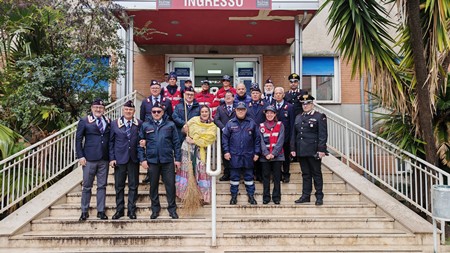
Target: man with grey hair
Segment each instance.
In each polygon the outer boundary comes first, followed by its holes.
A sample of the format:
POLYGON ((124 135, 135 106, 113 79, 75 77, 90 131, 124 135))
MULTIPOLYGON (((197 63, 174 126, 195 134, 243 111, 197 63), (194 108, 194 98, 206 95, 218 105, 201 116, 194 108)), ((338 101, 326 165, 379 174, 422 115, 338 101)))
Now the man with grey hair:
MULTIPOLYGON (((285 95, 284 88, 280 87, 275 87, 274 92, 275 106, 277 110, 277 119, 283 123, 285 130, 285 136, 290 136, 294 127, 295 116, 294 109, 293 105, 285 101, 284 98, 285 95)), ((285 161, 283 162, 282 175, 282 181, 285 183, 290 183, 290 138, 285 138, 283 147, 285 156, 285 161)))

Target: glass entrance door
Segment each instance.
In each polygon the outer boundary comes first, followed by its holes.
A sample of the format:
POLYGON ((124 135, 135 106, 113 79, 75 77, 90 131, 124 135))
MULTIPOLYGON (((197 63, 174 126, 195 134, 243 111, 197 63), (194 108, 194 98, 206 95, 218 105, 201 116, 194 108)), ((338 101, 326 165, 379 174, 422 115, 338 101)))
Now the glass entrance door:
POLYGON ((260 66, 258 58, 234 58, 234 84, 235 88, 238 83, 244 83, 247 89, 247 94, 250 94, 250 88, 252 83, 258 83, 259 81, 260 66))
POLYGON ((195 88, 194 75, 195 71, 193 61, 194 63, 194 58, 169 58, 168 63, 167 69, 170 70, 167 72, 174 72, 177 74, 178 84, 182 88, 184 88, 184 82, 188 79, 192 80, 193 81, 193 85, 195 88))

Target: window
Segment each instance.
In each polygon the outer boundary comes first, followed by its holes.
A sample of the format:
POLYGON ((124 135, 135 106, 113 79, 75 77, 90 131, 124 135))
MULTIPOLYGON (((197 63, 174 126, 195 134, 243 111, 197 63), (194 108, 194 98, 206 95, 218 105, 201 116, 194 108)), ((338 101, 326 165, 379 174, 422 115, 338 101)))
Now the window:
POLYGON ((302 69, 303 73, 303 83, 302 88, 307 91, 315 97, 318 103, 340 103, 340 89, 339 66, 337 57, 303 57, 303 65, 302 69))

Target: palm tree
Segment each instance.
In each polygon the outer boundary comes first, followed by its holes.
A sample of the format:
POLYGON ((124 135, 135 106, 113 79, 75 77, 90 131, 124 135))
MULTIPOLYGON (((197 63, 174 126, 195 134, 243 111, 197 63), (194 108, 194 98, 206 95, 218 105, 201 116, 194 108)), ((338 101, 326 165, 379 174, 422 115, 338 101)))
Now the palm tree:
POLYGON ((447 1, 419 0, 326 0, 320 10, 330 4, 329 15, 327 21, 330 33, 333 33, 333 42, 343 58, 348 61, 352 61, 353 77, 357 74, 371 73, 370 77, 374 86, 372 92, 379 96, 383 106, 404 115, 409 117, 416 130, 415 135, 426 143, 424 147, 426 160, 432 164, 439 165, 439 158, 437 154, 436 137, 433 133, 433 123, 436 113, 436 95, 441 89, 445 94, 447 73, 450 60, 449 50, 450 46, 449 30, 450 18, 450 5, 447 1), (394 10, 396 6, 399 14, 393 19, 389 19, 390 10, 394 10), (388 34, 391 29, 396 29, 398 36, 394 39, 388 34), (392 47, 399 47, 398 53, 394 51, 392 47))

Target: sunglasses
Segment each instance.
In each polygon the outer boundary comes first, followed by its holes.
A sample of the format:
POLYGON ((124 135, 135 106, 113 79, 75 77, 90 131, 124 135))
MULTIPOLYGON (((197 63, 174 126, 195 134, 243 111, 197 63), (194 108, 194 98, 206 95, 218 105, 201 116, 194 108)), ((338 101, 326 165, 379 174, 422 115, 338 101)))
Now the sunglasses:
POLYGON ((311 102, 303 102, 302 105, 305 106, 313 103, 311 102))
POLYGON ((151 112, 154 114, 159 114, 163 112, 162 110, 156 110, 151 112))

